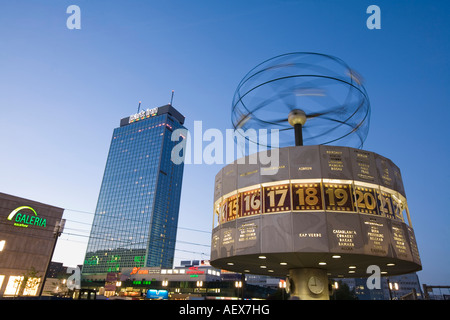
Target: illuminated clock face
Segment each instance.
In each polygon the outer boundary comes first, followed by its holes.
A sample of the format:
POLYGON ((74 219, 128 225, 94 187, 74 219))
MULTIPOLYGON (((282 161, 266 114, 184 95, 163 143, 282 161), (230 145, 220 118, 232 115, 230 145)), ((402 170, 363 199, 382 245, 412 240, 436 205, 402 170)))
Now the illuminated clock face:
POLYGON ((322 280, 317 277, 313 276, 311 276, 308 281, 308 287, 310 291, 314 294, 320 294, 323 292, 324 288, 324 284, 322 280))

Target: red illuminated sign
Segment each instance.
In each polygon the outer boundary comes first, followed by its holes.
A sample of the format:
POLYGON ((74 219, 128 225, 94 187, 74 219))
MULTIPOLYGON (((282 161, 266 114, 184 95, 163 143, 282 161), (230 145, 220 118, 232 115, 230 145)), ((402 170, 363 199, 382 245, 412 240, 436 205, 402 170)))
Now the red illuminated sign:
POLYGON ((186 271, 186 274, 194 275, 198 275, 206 273, 204 272, 206 271, 199 270, 198 267, 189 267, 189 270, 186 271))
POLYGON ((137 274, 149 274, 149 270, 140 270, 140 267, 135 267, 132 269, 132 273, 131 271, 130 275, 137 274))

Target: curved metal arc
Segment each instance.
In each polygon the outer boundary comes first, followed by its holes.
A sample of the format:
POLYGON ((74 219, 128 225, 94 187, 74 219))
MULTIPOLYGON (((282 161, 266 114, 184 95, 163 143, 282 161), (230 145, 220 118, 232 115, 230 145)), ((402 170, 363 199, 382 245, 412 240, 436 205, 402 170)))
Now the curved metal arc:
MULTIPOLYGON (((346 62, 341 59, 337 57, 321 53, 311 52, 291 52, 289 53, 281 54, 279 55, 265 60, 254 67, 248 72, 246 74, 239 83, 235 92, 235 93, 240 91, 239 90, 242 86, 247 81, 254 76, 248 77, 253 71, 262 65, 272 60, 278 59, 278 58, 291 55, 314 55, 323 57, 328 58, 336 62, 341 65, 348 70, 352 70, 346 62)), ((254 74, 256 75, 261 72, 267 70, 267 68, 254 74)), ((353 77, 350 76, 351 83, 353 84, 353 77)))
MULTIPOLYGON (((256 111, 273 102, 274 100, 265 101, 259 104, 257 108, 250 111, 244 102, 244 98, 253 91, 262 86, 277 81, 292 78, 298 78, 305 77, 329 79, 343 83, 348 85, 350 89, 347 94, 346 101, 343 106, 349 104, 352 96, 352 89, 356 89, 361 95, 360 104, 351 115, 347 117, 344 121, 323 116, 334 111, 340 110, 327 110, 322 112, 312 113, 308 115, 309 119, 320 117, 340 124, 327 131, 316 136, 307 138, 305 140, 316 138, 327 134, 343 125, 348 126, 353 129, 347 133, 335 139, 329 141, 321 144, 328 144, 340 140, 357 131, 363 126, 370 117, 370 102, 365 88, 359 80, 353 76, 352 69, 342 60, 336 57, 324 54, 311 52, 294 52, 279 55, 266 60, 262 62, 250 70, 240 82, 235 92, 235 98, 232 107, 232 122, 236 131, 236 125, 233 116, 240 103, 248 113, 240 112, 242 114, 237 124, 241 126, 242 121, 249 121, 250 119, 265 124, 280 125, 279 122, 284 122, 285 119, 270 121, 262 120, 256 117, 248 118, 256 111), (294 75, 279 77, 264 82, 250 89, 243 94, 240 92, 246 82, 265 71, 276 68, 290 65, 291 64, 285 63, 274 66, 270 66, 256 72, 253 72, 262 65, 270 61, 294 54, 310 54, 328 58, 334 60, 350 72, 349 81, 344 80, 336 77, 323 75, 294 75), (366 100, 368 105, 363 119, 355 126, 347 122, 358 113, 365 104, 366 100)), ((358 137, 361 143, 359 147, 363 145, 365 138, 364 134, 358 133, 358 137)), ((278 130, 283 131, 292 130, 294 127, 287 127, 278 130)), ((259 143, 250 140, 244 136, 246 140, 255 143, 259 143)), ((298 63, 293 65, 300 65, 298 63)))
MULTIPOLYGON (((335 74, 336 78, 338 78, 339 74, 329 69, 322 67, 306 63, 289 63, 287 64, 282 64, 274 66, 269 66, 256 72, 252 74, 248 77, 247 78, 248 74, 242 79, 237 88, 236 91, 240 90, 245 84, 253 78, 267 71, 272 70, 286 66, 299 67, 303 65, 309 67, 310 70, 312 68, 321 70, 321 72, 327 71, 328 73, 332 72, 331 73, 335 74)), ((347 77, 350 78, 351 82, 353 82, 353 78, 350 76, 347 77)), ((347 66, 343 66, 348 69, 346 70, 352 70, 347 66)), ((252 69, 253 71, 256 67, 252 69)))
MULTIPOLYGON (((344 138, 350 134, 357 131, 358 128, 361 127, 370 113, 370 108, 368 108, 368 113, 367 111, 363 119, 354 127, 348 123, 348 120, 352 118, 361 107, 364 103, 364 101, 363 101, 353 114, 346 119, 342 121, 337 119, 325 117, 321 117, 321 119, 323 119, 339 123, 339 125, 328 130, 314 137, 318 137, 323 136, 337 129, 339 126, 344 125, 348 126, 352 128, 352 130, 346 134, 341 136, 326 143, 323 144, 325 144, 337 141, 344 138)), ((365 139, 364 140, 360 138, 361 142, 363 143, 365 139)))
POLYGON ((293 78, 308 77, 312 77, 323 78, 338 81, 346 84, 353 87, 357 90, 368 99, 365 90, 364 91, 350 83, 344 80, 328 76, 318 75, 291 75, 293 76, 288 76, 272 79, 262 83, 254 87, 248 91, 237 100, 233 107, 233 109, 235 108, 238 103, 242 101, 243 98, 251 92, 264 85, 277 81, 285 79, 293 78))
POLYGON ((281 54, 270 58, 260 63, 250 70, 243 78, 238 85, 238 89, 240 87, 243 82, 247 77, 250 74, 256 69, 260 66, 268 62, 269 61, 277 59, 281 57, 292 55, 315 55, 328 58, 337 62, 345 67, 350 70, 352 69, 341 59, 334 56, 329 55, 321 53, 311 52, 291 52, 289 53, 281 54))
POLYGON ((19 207, 14 210, 8 215, 7 220, 12 220, 13 217, 20 211, 24 209, 28 209, 32 211, 35 215, 36 216, 37 216, 37 212, 31 207, 27 206, 22 206, 20 207, 19 207))

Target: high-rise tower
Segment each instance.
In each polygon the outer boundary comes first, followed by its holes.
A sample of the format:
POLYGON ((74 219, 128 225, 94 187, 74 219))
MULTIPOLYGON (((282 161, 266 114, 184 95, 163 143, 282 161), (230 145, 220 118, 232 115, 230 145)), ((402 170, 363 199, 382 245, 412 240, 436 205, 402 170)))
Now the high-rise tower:
POLYGON ((83 267, 83 275, 96 274, 105 274, 109 272, 119 272, 124 267, 154 267, 171 268, 173 264, 183 172, 183 163, 177 164, 171 161, 171 151, 179 141, 172 141, 172 132, 177 129, 183 129, 184 116, 169 104, 161 107, 142 111, 120 121, 120 127, 114 129, 90 236, 83 267))

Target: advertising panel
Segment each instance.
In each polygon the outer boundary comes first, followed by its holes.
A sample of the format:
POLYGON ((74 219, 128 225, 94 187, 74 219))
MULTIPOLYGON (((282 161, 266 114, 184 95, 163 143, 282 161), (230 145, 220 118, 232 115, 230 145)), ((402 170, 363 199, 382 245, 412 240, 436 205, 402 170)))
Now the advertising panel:
POLYGON ((215 181, 214 198, 214 202, 215 202, 223 195, 222 190, 223 192, 222 181, 222 171, 221 169, 217 175, 216 174, 215 181))
POLYGON ((292 222, 294 232, 293 233, 294 242, 293 244, 295 252, 328 252, 328 238, 326 220, 326 214, 323 212, 301 212, 301 213, 292 213, 293 224, 292 222))
POLYGON ((374 155, 372 152, 370 152, 358 149, 350 149, 349 152, 353 177, 354 180, 376 184, 379 184, 379 180, 377 168, 374 155))
POLYGON ((322 177, 322 173, 320 164, 321 162, 319 150, 318 146, 304 146, 300 148, 295 148, 293 147, 289 148, 289 156, 290 178, 293 179, 314 179, 322 177))
POLYGON ((237 163, 233 163, 228 165, 222 169, 222 194, 225 195, 237 189, 237 179, 238 175, 237 168, 237 163))
POLYGON ((390 239, 390 232, 385 218, 369 216, 360 216, 361 223, 362 235, 364 242, 364 253, 371 255, 381 256, 388 257, 393 257, 393 252, 389 249, 390 239))
POLYGON ((293 240, 292 233, 293 235, 292 224, 292 213, 288 212, 289 213, 285 213, 266 215, 262 217, 261 224, 261 252, 293 252, 293 240))
POLYGON ((234 255, 234 251, 236 243, 236 221, 232 221, 222 225, 220 229, 220 257, 229 257, 234 255))
POLYGON ((343 212, 338 214, 331 213, 327 213, 327 224, 329 243, 329 251, 335 253, 345 253, 360 254, 364 253, 364 243, 359 219, 355 213, 347 213, 343 212))
POLYGON ((161 290, 149 289, 148 291, 147 289, 146 298, 148 299, 167 300, 168 298, 168 291, 166 290, 161 290))
POLYGON ((349 150, 348 148, 342 147, 327 146, 321 145, 319 148, 321 160, 321 166, 322 178, 329 179, 337 179, 352 180, 353 178, 349 150))
POLYGON ((391 241, 391 245, 394 253, 394 257, 403 260, 412 261, 412 256, 408 239, 407 234, 406 225, 402 223, 392 220, 388 220, 388 224, 390 228, 391 241))
POLYGON ((254 254, 260 252, 260 216, 252 217, 238 220, 236 226, 237 230, 235 255, 248 254, 254 254))

